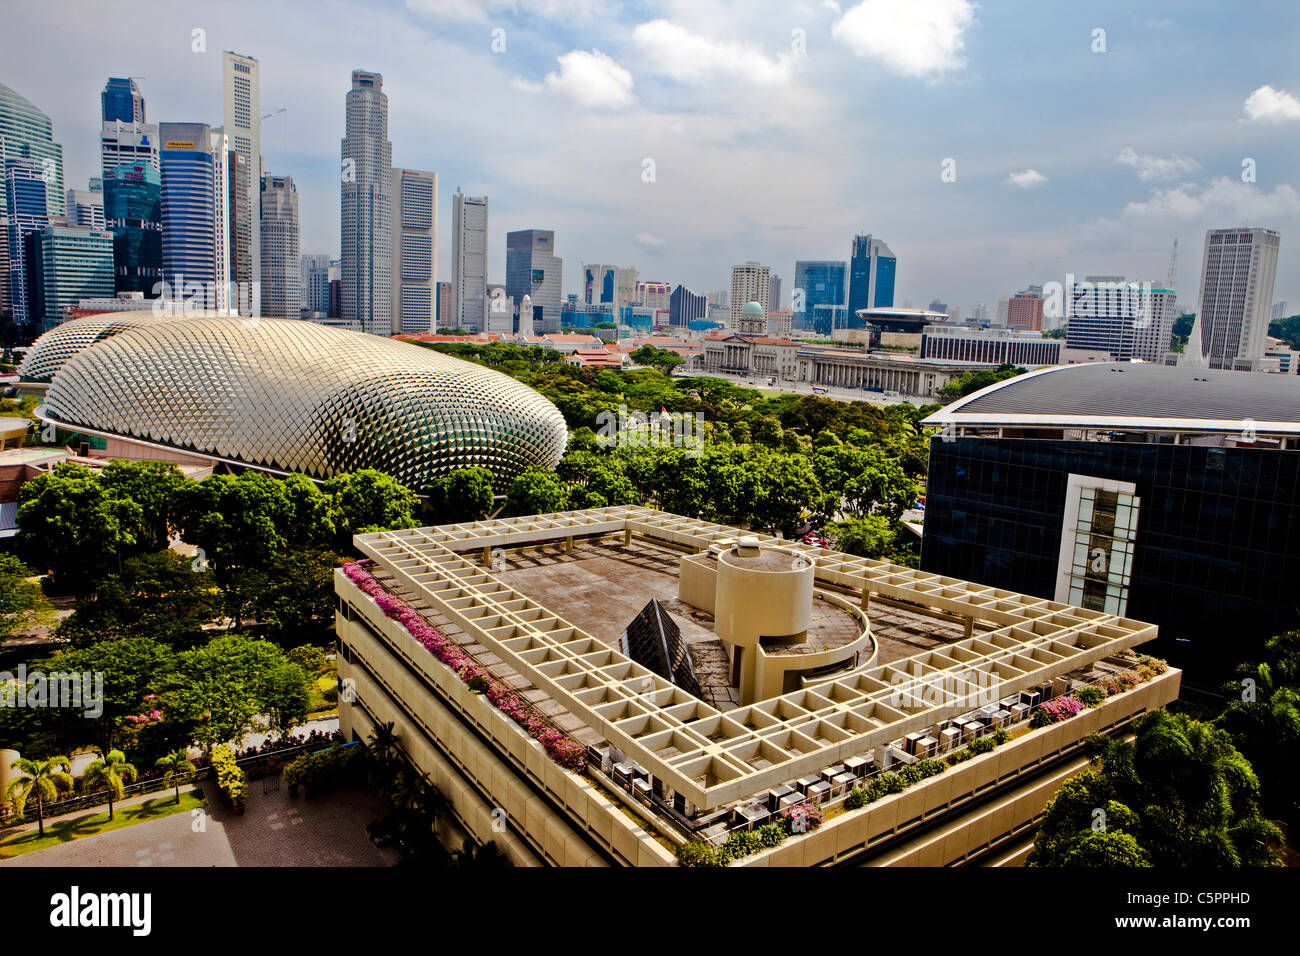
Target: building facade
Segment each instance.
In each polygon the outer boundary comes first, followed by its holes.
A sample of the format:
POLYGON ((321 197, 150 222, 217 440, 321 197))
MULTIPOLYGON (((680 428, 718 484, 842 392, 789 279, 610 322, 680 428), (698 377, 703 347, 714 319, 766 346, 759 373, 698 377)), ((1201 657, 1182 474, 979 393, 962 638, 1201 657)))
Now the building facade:
POLYGON ((27 159, 6 159, 3 164, 7 213, 5 235, 7 259, 7 299, 15 323, 19 325, 38 321, 33 300, 38 288, 34 278, 39 247, 29 244, 29 237, 36 236, 50 224, 49 189, 40 168, 27 159))
POLYGON ((488 315, 492 305, 487 296, 489 198, 466 196, 459 187, 452 198, 453 235, 452 262, 453 270, 449 326, 475 331, 511 331, 512 319, 509 309, 500 309, 497 314, 488 315))
POLYGON ((830 334, 836 313, 842 319, 846 313, 846 309, 832 310, 825 307, 846 306, 847 262, 834 260, 799 260, 795 262, 794 286, 792 297, 792 309, 795 329, 814 330, 822 334, 830 334), (827 324, 823 327, 818 325, 819 308, 822 321, 827 324))
POLYGON ((1014 329, 1039 332, 1043 331, 1044 315, 1044 299, 1036 294, 1021 292, 1008 299, 1006 311, 1006 327, 1014 329))
POLYGON ((262 263, 261 268, 261 316, 299 319, 301 312, 301 268, 298 195, 292 177, 266 175, 262 177, 260 207, 262 263))
POLYGON ((749 260, 745 264, 733 266, 731 272, 729 329, 740 330, 746 306, 753 302, 759 303, 764 319, 771 308, 771 276, 770 267, 749 260))
POLYGON ((328 315, 329 305, 329 266, 332 260, 330 255, 322 253, 311 253, 301 255, 300 271, 301 291, 301 307, 311 313, 318 313, 323 316, 328 315))
POLYGON ((102 179, 92 178, 88 189, 69 189, 66 194, 65 202, 67 225, 101 231, 105 229, 103 184, 102 179))
POLYGON ((851 322, 859 310, 866 308, 893 307, 896 269, 896 258, 885 243, 868 235, 855 235, 851 244, 848 279, 847 302, 847 315, 851 322))
POLYGON ((119 165, 110 172, 104 180, 105 228, 113 234, 114 277, 115 293, 141 292, 148 297, 157 297, 162 276, 161 177, 157 166, 146 161, 119 165))
POLYGON ((1162 364, 1169 350, 1174 319, 1176 294, 1174 290, 1161 288, 1150 282, 1128 282, 1121 276, 1088 276, 1082 282, 1072 281, 1064 293, 1068 309, 1067 344, 1070 349, 1107 351, 1117 360, 1139 359, 1162 364))
POLYGON ((229 215, 232 210, 236 222, 229 229, 232 251, 228 257, 231 281, 240 289, 249 288, 252 300, 239 304, 240 311, 253 315, 263 315, 258 281, 262 273, 261 260, 260 195, 263 172, 260 145, 261 131, 259 65, 256 59, 224 50, 222 59, 223 81, 223 129, 228 138, 228 152, 242 157, 244 172, 236 177, 228 176, 226 202, 229 215))
POLYGON ((1039 333, 1022 330, 953 328, 930 326, 921 334, 920 358, 982 363, 997 365, 1007 363, 1024 366, 1060 365, 1064 343, 1061 339, 1046 339, 1039 333))
MULTIPOLYGON (((1277 232, 1265 229, 1234 228, 1208 230, 1204 246, 1198 312, 1202 332, 1200 350, 1210 369, 1257 370, 1261 365, 1267 340, 1280 237, 1277 232)), ((1189 342, 1187 349, 1195 348, 1196 343, 1189 342)))
POLYGON ((395 168, 392 172, 392 213, 391 240, 393 332, 429 332, 434 330, 437 288, 437 173, 395 168))
POLYGON ((227 137, 200 123, 164 123, 160 125, 160 181, 162 229, 161 252, 162 281, 169 287, 172 298, 191 298, 201 294, 204 308, 223 310, 229 308, 229 226, 225 206, 229 154, 227 137))
POLYGON ((704 295, 696 294, 680 283, 673 291, 670 297, 670 324, 676 327, 689 327, 690 322, 706 319, 707 313, 707 301, 704 295))
MULTIPOLYGON (((530 296, 534 309, 540 309, 541 322, 534 330, 540 333, 559 332, 561 327, 562 260, 555 255, 553 230, 526 229, 507 233, 506 276, 506 294, 517 302, 521 302, 525 295, 530 296)), ((521 318, 520 331, 524 327, 521 318)))
POLYGON ((1300 517, 1300 395, 1289 377, 1145 364, 1122 363, 1073 366, 1030 373, 982 390, 937 412, 924 423, 945 429, 931 444, 921 568, 1154 622, 1161 628, 1161 646, 1171 661, 1217 689, 1231 665, 1250 657, 1252 643, 1297 626, 1293 584, 1300 569, 1293 531, 1300 517))
POLYGON ((342 246, 341 303, 342 317, 357 322, 365 332, 387 336, 392 332, 391 243, 392 202, 392 147, 388 137, 388 98, 382 91, 382 74, 354 69, 346 102, 345 135, 341 144, 341 234, 342 246))
POLYGON ((40 323, 47 330, 63 320, 66 310, 75 308, 82 299, 110 296, 114 294, 114 262, 112 234, 103 230, 51 225, 26 237, 32 249, 31 321, 40 323))

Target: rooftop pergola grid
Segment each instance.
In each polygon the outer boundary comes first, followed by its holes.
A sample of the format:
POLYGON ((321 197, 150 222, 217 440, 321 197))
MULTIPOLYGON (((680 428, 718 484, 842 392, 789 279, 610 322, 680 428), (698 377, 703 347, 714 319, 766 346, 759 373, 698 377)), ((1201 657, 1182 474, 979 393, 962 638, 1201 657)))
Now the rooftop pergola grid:
POLYGON ((801 552, 814 562, 816 580, 988 622, 993 629, 891 663, 866 667, 834 680, 726 712, 702 702, 506 584, 479 563, 456 552, 513 547, 563 538, 630 531, 647 539, 698 551, 752 532, 639 507, 615 507, 359 535, 355 540, 363 552, 600 735, 701 809, 717 808, 971 711, 976 695, 999 700, 1156 637, 1156 625, 758 534, 759 542, 801 552))

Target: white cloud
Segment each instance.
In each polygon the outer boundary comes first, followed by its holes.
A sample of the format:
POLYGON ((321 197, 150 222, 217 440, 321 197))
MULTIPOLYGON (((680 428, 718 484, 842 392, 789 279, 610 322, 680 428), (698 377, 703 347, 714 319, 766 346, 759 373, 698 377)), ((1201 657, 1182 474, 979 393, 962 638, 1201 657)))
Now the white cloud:
POLYGON ((1154 190, 1148 201, 1128 203, 1123 211, 1126 216, 1152 218, 1156 217, 1189 220, 1209 218, 1247 222, 1300 214, 1300 194, 1289 184, 1279 184, 1271 193, 1249 184, 1224 176, 1215 178, 1206 187, 1193 183, 1183 183, 1173 187, 1154 190))
POLYGON ((1245 112, 1249 120, 1276 123, 1300 119, 1300 99, 1284 90, 1275 89, 1269 85, 1264 85, 1255 90, 1246 100, 1244 104, 1245 112))
POLYGON ((1138 153, 1131 147, 1125 147, 1117 158, 1117 162, 1134 167, 1137 171, 1140 180, 1145 181, 1169 180, 1198 171, 1201 167, 1196 160, 1175 155, 1168 157, 1160 157, 1138 153))
POLYGON ((608 0, 407 0, 407 7, 413 12, 430 19, 469 22, 480 22, 505 14, 534 16, 547 19, 586 20, 613 10, 614 4, 608 0))
POLYGON ((640 248, 650 254, 657 254, 668 243, 665 239, 648 232, 637 233, 634 239, 635 244, 640 248))
POLYGON ((860 56, 876 58, 892 69, 909 76, 930 77, 965 67, 963 33, 974 24, 976 4, 968 0, 864 0, 849 10, 832 25, 832 35, 860 56))
POLYGON ((1003 183, 1024 189, 1031 189, 1045 184, 1048 180, 1046 176, 1034 169, 1028 169, 1011 173, 1003 183))
POLYGON ((544 88, 562 95, 583 106, 617 108, 630 105, 636 101, 632 91, 634 81, 631 73, 605 54, 595 49, 590 51, 574 50, 557 58, 560 69, 547 74, 544 83, 535 83, 515 77, 515 86, 526 92, 537 92, 544 88))
POLYGON ((682 83, 701 84, 727 79, 743 79, 761 85, 786 83, 793 76, 796 57, 789 52, 770 56, 757 47, 729 41, 716 40, 693 33, 680 25, 664 19, 655 19, 638 25, 633 32, 634 43, 653 71, 682 83))

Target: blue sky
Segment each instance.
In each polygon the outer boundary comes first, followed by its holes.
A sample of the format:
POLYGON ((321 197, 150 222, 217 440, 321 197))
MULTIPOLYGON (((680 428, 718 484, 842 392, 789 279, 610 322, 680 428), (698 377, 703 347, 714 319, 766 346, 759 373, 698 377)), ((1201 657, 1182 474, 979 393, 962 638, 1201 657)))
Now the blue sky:
POLYGON ((114 5, 72 0, 10 6, 0 44, 0 78, 52 116, 71 186, 97 173, 98 93, 108 75, 140 75, 151 121, 221 121, 220 52, 230 48, 261 60, 263 112, 286 108, 263 125, 266 170, 294 176, 300 192, 303 251, 337 251, 339 141, 352 68, 384 73, 395 164, 439 172, 440 277, 449 278, 450 196, 456 187, 491 197, 490 278, 503 280, 506 230, 552 227, 571 292, 583 261, 636 265, 642 277, 710 289, 726 287, 730 265, 752 259, 771 265, 790 296, 796 258, 846 258, 853 232, 872 232, 898 255, 898 304, 939 299, 963 309, 1072 273, 1164 280, 1172 240, 1180 238, 1179 301, 1193 306, 1205 228, 1242 225, 1276 228, 1283 237, 1275 295, 1300 312, 1300 4, 1287 0, 1233 3, 914 0, 707 2, 703 0, 423 0, 366 4, 330 0, 220 3, 148 2, 114 5), (206 52, 191 51, 195 28, 206 30, 206 52), (956 181, 941 181, 942 163, 955 160, 956 181), (1256 181, 1241 181, 1248 158, 1256 181))

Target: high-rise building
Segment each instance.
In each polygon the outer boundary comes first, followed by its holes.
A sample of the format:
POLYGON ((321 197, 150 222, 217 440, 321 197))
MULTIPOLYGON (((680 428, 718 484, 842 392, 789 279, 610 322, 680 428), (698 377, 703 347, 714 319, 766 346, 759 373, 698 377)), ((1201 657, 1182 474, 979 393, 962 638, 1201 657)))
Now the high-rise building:
POLYGON ((773 275, 771 278, 771 287, 769 297, 770 306, 772 311, 780 310, 782 303, 782 282, 779 276, 773 275))
POLYGON ((342 318, 342 263, 341 258, 330 262, 327 272, 328 286, 328 307, 327 312, 329 318, 342 318))
POLYGON ((1254 370, 1260 367, 1266 347, 1280 236, 1273 230, 1243 227, 1209 230, 1206 234, 1197 314, 1201 329, 1201 342, 1189 341, 1187 349, 1199 348, 1210 369, 1254 370))
POLYGON ((582 301, 588 305, 610 304, 616 315, 621 314, 622 310, 635 301, 640 301, 640 286, 637 269, 633 267, 621 267, 606 264, 592 265, 584 264, 582 268, 583 282, 582 301))
POLYGON ((997 308, 996 317, 993 324, 999 327, 1008 327, 1009 321, 1009 297, 1003 296, 999 300, 997 308))
MULTIPOLYGON (((29 161, 42 176, 47 186, 48 215, 58 218, 64 215, 65 195, 62 148, 60 144, 53 142, 51 121, 48 116, 15 91, 0 83, 0 163, 18 159, 29 161)), ((0 216, 8 215, 7 205, 0 205, 0 216)))
POLYGON ((146 160, 129 164, 121 164, 110 171, 104 179, 104 209, 105 229, 113 234, 114 282, 115 293, 140 292, 147 297, 156 297, 162 277, 161 179, 158 166, 146 160))
POLYGON ((4 161, 6 207, 7 211, 5 237, 8 258, 7 297, 14 322, 21 325, 40 319, 33 309, 35 253, 27 240, 50 224, 49 190, 41 169, 30 160, 10 158, 4 161))
POLYGON ((300 267, 301 283, 301 307, 311 313, 328 314, 329 279, 327 274, 332 258, 327 254, 302 254, 300 267))
POLYGON ((260 205, 261 285, 261 316, 286 318, 298 318, 301 313, 301 260, 299 250, 299 216, 298 197, 292 177, 267 174, 262 177, 260 205))
POLYGON ((1273 303, 1270 316, 1272 321, 1278 321, 1289 317, 1288 304, 1285 300, 1273 303))
POLYGON ((69 226, 89 228, 98 231, 104 231, 105 225, 103 182, 100 178, 91 178, 88 189, 68 189, 65 198, 66 219, 69 226))
POLYGON ((644 306, 658 310, 670 308, 670 300, 672 292, 672 283, 649 281, 637 281, 635 285, 634 299, 644 306))
POLYGON ((487 297, 487 259, 488 197, 467 197, 458 186, 452 202, 452 266, 453 270, 449 325, 467 330, 486 331, 509 331, 512 320, 509 309, 499 309, 500 315, 489 316, 488 311, 492 304, 487 297))
MULTIPOLYGON (((247 183, 253 174, 247 156, 232 150, 228 152, 226 164, 227 184, 224 196, 228 257, 231 279, 238 295, 237 308, 244 314, 253 315, 254 287, 260 292, 261 275, 252 273, 253 249, 260 246, 260 236, 256 242, 251 234, 256 218, 246 209, 248 197, 247 183)), ((214 133, 223 134, 224 130, 218 129, 214 133)), ((258 195, 259 213, 261 199, 258 195)))
POLYGON ((1087 276, 1082 282, 1072 281, 1065 293, 1069 309, 1067 320, 1067 348, 1107 352, 1116 360, 1126 361, 1134 358, 1161 364, 1169 350, 1175 313, 1175 292, 1152 283, 1127 282, 1122 276, 1087 276))
POLYGON ((239 304, 240 310, 255 315, 263 314, 257 281, 261 275, 260 225, 259 221, 261 181, 259 64, 256 59, 224 50, 222 63, 223 109, 223 129, 229 140, 229 151, 243 157, 245 169, 242 174, 227 178, 227 188, 233 198, 226 199, 236 219, 236 227, 229 230, 233 250, 229 256, 232 282, 241 290, 251 289, 251 302, 239 304))
POLYGON ((173 298, 190 298, 201 293, 204 308, 229 310, 229 232, 225 203, 227 193, 228 137, 201 123, 161 123, 159 130, 160 140, 162 243, 162 274, 173 298))
POLYGON ((119 166, 146 163, 159 168, 159 150, 158 127, 152 124, 135 124, 116 120, 103 122, 101 130, 101 170, 103 179, 107 179, 111 172, 119 166))
POLYGON ((1043 331, 1044 301, 1042 296, 1028 292, 1021 292, 1008 299, 1006 318, 1007 327, 1033 331, 1043 331))
POLYGON ((342 317, 357 322, 363 331, 388 337, 392 328, 391 249, 392 191, 392 147, 388 137, 388 98, 382 91, 382 74, 358 69, 351 73, 351 89, 346 96, 345 136, 341 142, 341 229, 342 251, 341 299, 342 317))
POLYGON ((133 78, 110 77, 101 93, 101 117, 103 122, 119 121, 132 124, 145 122, 146 118, 145 102, 141 90, 133 78))
POLYGON ((392 332, 429 332, 435 327, 437 268, 437 173, 405 169, 392 169, 391 274, 392 332))
POLYGON ((707 301, 710 307, 720 308, 724 309, 728 308, 729 298, 729 292, 725 289, 706 292, 707 301))
POLYGON ((737 329, 741 328, 742 313, 750 303, 757 302, 761 308, 764 322, 770 309, 771 279, 770 268, 753 261, 749 261, 744 264, 732 266, 730 296, 730 328, 737 329))
POLYGON ((432 331, 436 332, 440 329, 454 328, 452 321, 452 283, 445 281, 438 281, 436 285, 435 312, 435 323, 432 331))
POLYGON ((847 300, 847 313, 851 320, 861 308, 893 307, 896 265, 896 258, 885 243, 868 235, 855 235, 851 244, 847 300))
POLYGON ((114 275, 113 235, 105 230, 51 225, 28 235, 26 241, 31 247, 32 278, 31 285, 31 321, 41 323, 47 330, 62 321, 65 310, 74 307, 83 299, 110 298, 114 295, 114 275))
POLYGON ((843 320, 846 291, 847 262, 840 260, 797 260, 795 264, 794 288, 792 298, 793 327, 808 330, 815 330, 822 334, 829 334, 834 330, 836 316, 843 320))
POLYGON ((676 327, 688 327, 690 322, 706 319, 707 315, 707 301, 706 296, 692 292, 689 288, 679 284, 672 292, 670 300, 670 324, 676 327))
POLYGON ((533 307, 541 310, 540 326, 534 325, 535 332, 544 333, 560 332, 560 318, 562 274, 562 260, 554 254, 554 234, 553 230, 525 229, 507 233, 506 290, 508 296, 522 303, 524 295, 529 296, 533 307))

